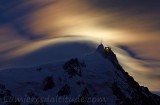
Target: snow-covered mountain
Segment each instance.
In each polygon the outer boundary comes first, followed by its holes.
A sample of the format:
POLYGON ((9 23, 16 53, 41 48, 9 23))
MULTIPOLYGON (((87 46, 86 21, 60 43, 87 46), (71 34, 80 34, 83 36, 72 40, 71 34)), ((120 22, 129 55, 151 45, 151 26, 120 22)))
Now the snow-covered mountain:
POLYGON ((104 47, 102 44, 98 46, 97 50, 86 55, 82 57, 73 58, 66 61, 59 61, 52 63, 36 67, 28 68, 21 68, 9 69, 0 71, 0 105, 160 105, 160 97, 150 92, 147 87, 140 86, 128 73, 124 71, 124 70, 119 63, 116 56, 113 52, 110 47, 104 47))

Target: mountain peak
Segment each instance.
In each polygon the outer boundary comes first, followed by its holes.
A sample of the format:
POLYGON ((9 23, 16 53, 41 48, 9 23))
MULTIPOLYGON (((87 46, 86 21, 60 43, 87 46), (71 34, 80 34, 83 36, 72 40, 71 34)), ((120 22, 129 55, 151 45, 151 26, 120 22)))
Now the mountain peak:
POLYGON ((104 45, 102 43, 97 47, 96 52, 98 52, 104 55, 108 55, 112 56, 113 54, 113 52, 110 47, 104 47, 104 45))
POLYGON ((116 56, 110 47, 106 46, 108 47, 104 47, 104 45, 102 43, 97 47, 96 52, 97 52, 103 55, 104 58, 105 56, 105 58, 110 60, 111 62, 115 63, 115 61, 117 65, 118 61, 116 56))
POLYGON ((104 47, 102 43, 97 47, 96 51, 102 53, 104 53, 104 47))

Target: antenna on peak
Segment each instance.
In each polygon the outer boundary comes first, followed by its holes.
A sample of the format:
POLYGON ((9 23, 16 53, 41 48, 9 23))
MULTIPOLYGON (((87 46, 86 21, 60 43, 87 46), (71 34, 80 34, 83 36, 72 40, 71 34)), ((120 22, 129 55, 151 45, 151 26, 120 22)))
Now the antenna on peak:
POLYGON ((101 46, 103 43, 102 39, 100 42, 101 46))

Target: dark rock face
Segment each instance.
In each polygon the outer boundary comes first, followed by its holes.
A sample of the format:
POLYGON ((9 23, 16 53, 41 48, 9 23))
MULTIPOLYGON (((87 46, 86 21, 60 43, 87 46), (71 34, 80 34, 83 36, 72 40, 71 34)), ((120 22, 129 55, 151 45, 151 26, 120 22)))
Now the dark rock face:
POLYGON ((118 64, 118 61, 116 56, 113 51, 112 51, 110 47, 104 47, 103 44, 100 44, 97 49, 96 52, 98 52, 107 59, 109 59, 114 65, 118 64))
POLYGON ((84 81, 77 81, 77 83, 80 87, 81 86, 85 84, 84 81))
POLYGON ((78 98, 80 98, 80 100, 84 99, 82 103, 87 104, 89 103, 87 103, 87 99, 89 96, 89 92, 87 88, 84 88, 83 92, 82 90, 82 95, 78 98))
POLYGON ((96 52, 102 53, 100 54, 104 54, 104 48, 103 44, 101 44, 97 47, 96 52))
POLYGON ((31 90, 27 92, 27 96, 30 98, 32 98, 32 101, 28 102, 29 104, 27 105, 48 105, 46 101, 45 103, 45 100, 43 100, 31 90))
POLYGON ((118 99, 116 102, 117 105, 159 105, 160 101, 158 97, 159 96, 154 95, 151 93, 147 93, 143 94, 143 91, 135 91, 134 93, 130 93, 132 97, 130 100, 126 95, 127 94, 124 94, 118 86, 119 85, 113 84, 112 89, 113 93, 118 99), (146 94, 148 95, 145 95, 146 94))
POLYGON ((17 102, 19 101, 15 99, 17 98, 12 97, 12 101, 6 102, 5 105, 21 105, 20 102, 17 102))
POLYGON ((117 85, 118 84, 114 83, 112 84, 112 88, 113 94, 119 99, 116 101, 117 105, 132 105, 132 104, 129 99, 129 98, 126 97, 126 96, 117 85))
POLYGON ((72 59, 65 63, 63 67, 64 69, 65 70, 66 70, 71 79, 73 76, 79 75, 77 76, 81 76, 81 70, 84 66, 85 68, 85 64, 80 62, 77 58, 73 59, 72 59))
POLYGON ((160 96, 158 96, 154 94, 153 94, 149 91, 147 87, 140 86, 138 83, 139 82, 136 82, 132 76, 131 76, 126 72, 124 70, 118 63, 117 66, 116 66, 118 70, 120 70, 123 75, 127 80, 127 82, 125 83, 127 83, 129 87, 128 94, 130 94, 132 98, 133 99, 129 99, 126 95, 126 93, 123 93, 120 88, 119 89, 118 83, 114 83, 112 86, 112 89, 113 93, 119 100, 116 101, 117 105, 159 105, 160 103, 160 96), (131 89, 135 91, 133 92, 131 92, 131 89))
POLYGON ((5 105, 21 105, 19 101, 14 97, 12 95, 11 91, 4 86, 6 85, 0 84, 0 99, 2 99, 4 101, 5 105))
POLYGON ((40 71, 42 70, 42 67, 39 67, 35 70, 40 71))
POLYGON ((55 85, 54 81, 53 80, 52 76, 49 76, 45 78, 43 82, 43 91, 46 91, 53 88, 55 85))
POLYGON ((79 97, 77 102, 72 102, 68 104, 70 105, 89 105, 88 101, 87 103, 87 99, 89 96, 89 92, 87 88, 84 88, 84 90, 82 92, 80 97, 79 97))
POLYGON ((56 93, 59 95, 57 96, 66 96, 70 94, 71 92, 70 86, 66 84, 58 91, 60 92, 56 93))

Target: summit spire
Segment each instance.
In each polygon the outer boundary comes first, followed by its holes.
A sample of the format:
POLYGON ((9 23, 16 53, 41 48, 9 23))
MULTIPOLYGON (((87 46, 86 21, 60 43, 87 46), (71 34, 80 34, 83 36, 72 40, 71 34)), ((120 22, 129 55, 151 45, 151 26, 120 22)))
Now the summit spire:
POLYGON ((102 43, 97 47, 96 51, 102 53, 104 53, 104 47, 102 43))

